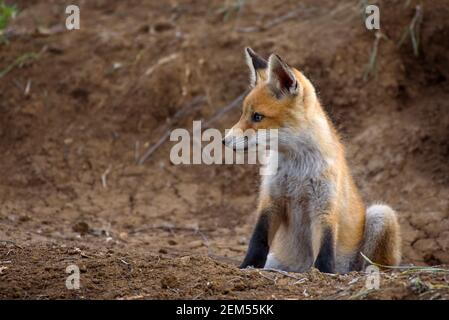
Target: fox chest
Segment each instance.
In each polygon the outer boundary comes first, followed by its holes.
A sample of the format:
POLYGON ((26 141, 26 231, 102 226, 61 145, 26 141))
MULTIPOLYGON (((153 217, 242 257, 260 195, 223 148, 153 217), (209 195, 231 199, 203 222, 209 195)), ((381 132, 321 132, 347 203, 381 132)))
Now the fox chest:
POLYGON ((268 194, 273 201, 278 201, 281 199, 288 199, 291 208, 302 212, 306 210, 312 213, 316 212, 318 214, 324 212, 329 206, 332 196, 332 183, 319 175, 313 176, 304 175, 297 167, 280 166, 276 174, 264 177, 262 184, 262 189, 264 193, 268 194))

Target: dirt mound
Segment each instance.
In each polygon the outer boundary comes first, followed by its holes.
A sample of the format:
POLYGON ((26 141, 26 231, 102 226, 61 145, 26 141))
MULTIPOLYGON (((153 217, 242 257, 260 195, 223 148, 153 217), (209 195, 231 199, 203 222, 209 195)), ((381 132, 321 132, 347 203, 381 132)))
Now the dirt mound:
POLYGON ((436 277, 428 273, 413 272, 409 274, 399 273, 381 273, 381 282, 382 290, 367 290, 365 286, 367 281, 366 276, 355 272, 344 275, 335 275, 323 274, 314 269, 307 273, 299 274, 252 269, 242 271, 231 265, 206 256, 196 255, 187 255, 176 257, 165 254, 155 254, 135 251, 131 253, 120 250, 94 247, 77 246, 54 244, 35 245, 19 248, 12 245, 0 249, 0 254, 8 259, 8 264, 0 270, 0 298, 71 299, 123 299, 127 300, 148 299, 322 299, 447 299, 449 295, 446 289, 444 276, 436 277), (66 290, 66 279, 73 271, 64 272, 68 266, 76 265, 79 269, 80 279, 78 290, 66 290))
MULTIPOLYGON (((265 56, 274 51, 311 78, 322 100, 343 135, 352 171, 367 203, 384 200, 399 212, 403 238, 404 263, 426 265, 449 264, 449 118, 446 111, 449 99, 448 80, 448 4, 428 1, 380 1, 382 36, 377 45, 376 66, 367 67, 375 45, 375 33, 365 29, 359 5, 353 1, 301 1, 249 1, 239 8, 230 2, 189 0, 168 5, 157 1, 142 1, 137 5, 116 1, 91 1, 81 3, 81 30, 65 31, 65 4, 61 2, 19 1, 20 15, 8 28, 9 44, 0 44, 0 70, 11 69, 0 78, 0 240, 8 240, 21 247, 0 242, 0 296, 30 298, 313 298, 325 297, 352 298, 363 288, 363 274, 330 277, 313 272, 296 277, 307 279, 306 284, 288 276, 255 271, 240 271, 234 267, 243 257, 251 230, 259 180, 258 171, 254 166, 174 166, 169 161, 170 142, 163 143, 142 166, 135 162, 172 127, 191 127, 191 120, 209 119, 248 87, 248 73, 243 56, 243 47, 249 45, 265 56), (83 290, 76 292, 65 290, 65 267, 73 261, 85 266, 83 290), (413 21, 420 28, 417 56, 409 33, 401 40, 413 21), (348 291, 335 292, 335 287, 344 287, 355 281, 348 291), (184 107, 190 112, 178 115, 184 107)), ((355 297, 429 298, 438 293, 430 285, 424 296, 414 293, 411 275, 386 275, 385 290, 355 297)), ((240 115, 236 108, 210 124, 221 130, 233 124, 240 115)), ((427 282, 444 283, 444 278, 421 275, 427 282)))

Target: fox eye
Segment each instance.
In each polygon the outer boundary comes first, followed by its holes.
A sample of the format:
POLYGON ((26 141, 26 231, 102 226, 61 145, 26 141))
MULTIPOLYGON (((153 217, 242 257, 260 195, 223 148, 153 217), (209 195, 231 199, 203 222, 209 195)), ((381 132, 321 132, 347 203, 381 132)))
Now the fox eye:
POLYGON ((252 116, 252 121, 254 122, 258 122, 262 121, 262 120, 264 117, 265 116, 259 113, 255 112, 254 112, 252 116))

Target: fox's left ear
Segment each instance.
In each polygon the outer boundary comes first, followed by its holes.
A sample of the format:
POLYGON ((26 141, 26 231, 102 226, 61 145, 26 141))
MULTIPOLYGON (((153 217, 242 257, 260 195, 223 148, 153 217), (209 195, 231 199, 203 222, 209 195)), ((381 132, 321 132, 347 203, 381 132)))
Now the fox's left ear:
POLYGON ((266 80, 266 70, 268 66, 268 62, 264 59, 258 55, 250 48, 246 46, 245 51, 245 55, 248 66, 250 70, 250 84, 252 87, 256 86, 258 82, 262 80, 266 80))
POLYGON ((295 76, 292 69, 284 62, 282 60, 278 55, 273 54, 269 57, 268 68, 268 83, 274 93, 277 97, 297 95, 300 90, 298 81, 295 76))

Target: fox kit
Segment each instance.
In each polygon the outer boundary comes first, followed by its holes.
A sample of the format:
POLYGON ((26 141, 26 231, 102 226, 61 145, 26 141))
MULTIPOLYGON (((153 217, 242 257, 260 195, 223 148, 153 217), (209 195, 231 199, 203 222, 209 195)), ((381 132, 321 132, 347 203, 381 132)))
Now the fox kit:
POLYGON ((251 238, 248 250, 241 267, 273 268, 287 271, 304 272, 314 266, 325 273, 343 273, 364 268, 366 263, 360 252, 375 262, 384 265, 398 265, 400 261, 400 234, 396 214, 388 205, 378 204, 365 208, 346 163, 344 148, 335 129, 320 105, 313 85, 300 71, 287 65, 278 55, 271 55, 267 62, 248 47, 245 52, 250 71, 251 90, 243 102, 243 111, 240 119, 227 134, 223 143, 237 151, 248 150, 257 144, 256 136, 259 129, 278 129, 277 172, 262 177, 258 207, 258 219, 251 238), (253 137, 241 132, 253 132, 253 137))

